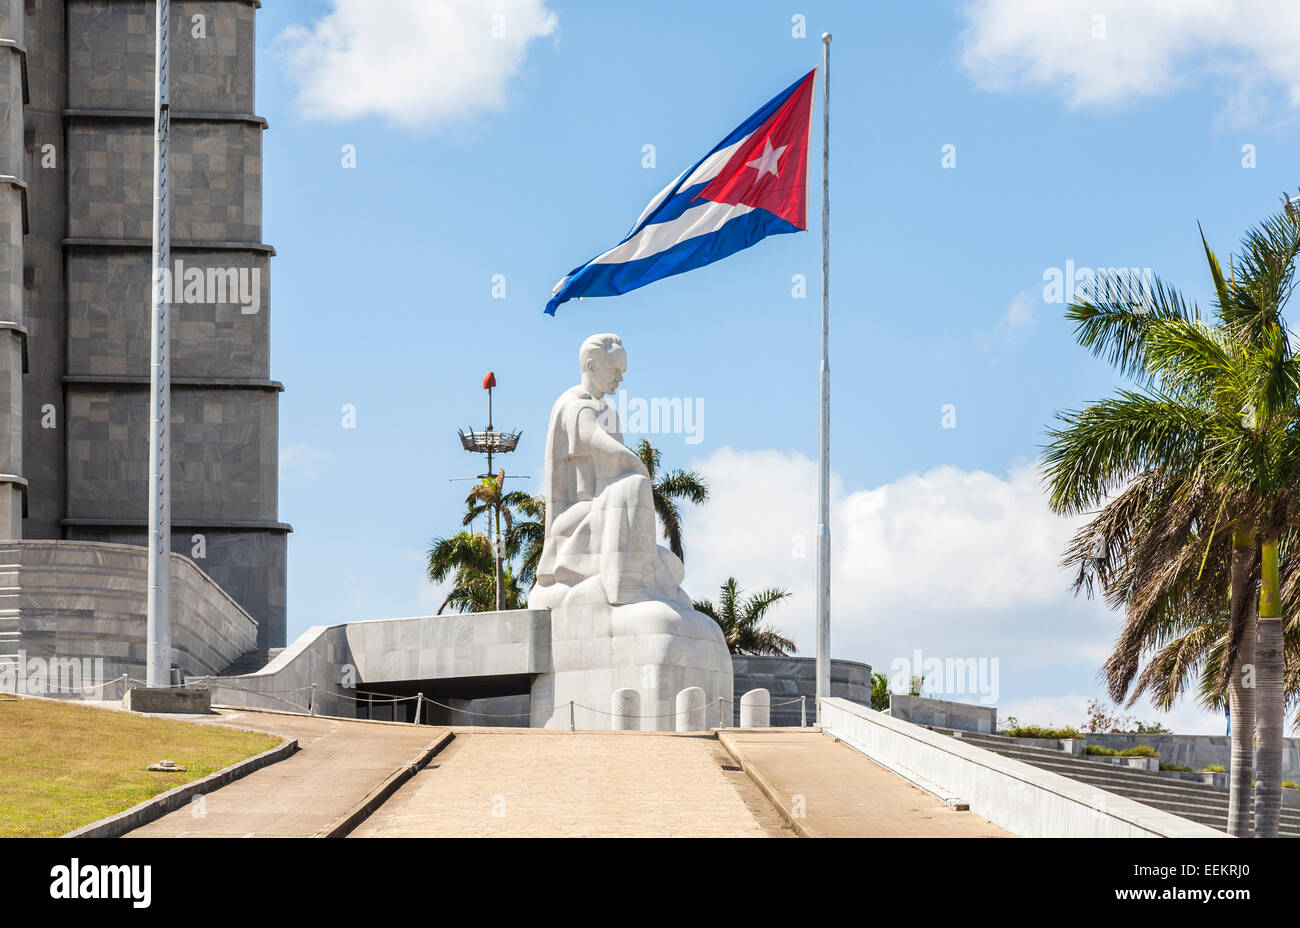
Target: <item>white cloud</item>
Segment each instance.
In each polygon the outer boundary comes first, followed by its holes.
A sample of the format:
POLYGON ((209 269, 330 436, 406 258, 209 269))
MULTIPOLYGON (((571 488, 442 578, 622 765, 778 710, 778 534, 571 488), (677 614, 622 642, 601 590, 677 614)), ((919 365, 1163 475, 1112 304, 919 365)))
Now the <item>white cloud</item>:
POLYGON ((377 114, 407 128, 435 128, 463 121, 480 112, 501 110, 506 104, 508 85, 521 69, 530 42, 553 33, 559 21, 543 0, 332 0, 333 10, 307 27, 291 26, 280 38, 288 47, 288 62, 299 87, 298 104, 306 118, 339 121, 377 114))
POLYGON ((332 455, 327 451, 303 443, 299 443, 280 448, 279 457, 280 476, 282 482, 291 484, 310 481, 322 475, 328 462, 332 459, 332 455))
POLYGON ((1018 293, 1008 305, 1002 316, 992 331, 984 330, 976 332, 974 338, 976 345, 983 349, 988 349, 998 341, 1009 344, 1016 342, 1036 325, 1038 307, 1042 305, 1042 298, 1040 292, 1029 290, 1018 293))
MULTIPOLYGON (((1004 716, 1012 706, 1022 722, 1080 724, 1087 698, 1105 698, 1096 674, 1118 631, 1119 619, 1098 602, 1073 597, 1058 560, 1077 523, 1049 511, 1035 464, 1024 461, 1002 476, 946 466, 904 476, 876 489, 844 493, 837 481, 833 489, 833 552, 832 649, 834 656, 864 661, 890 676, 893 661, 910 660, 918 648, 925 658, 998 660, 996 703, 1004 716)), ((724 448, 693 464, 711 483, 711 499, 704 507, 686 507, 686 589, 696 598, 715 598, 718 585, 731 574, 748 590, 781 585, 795 594, 770 612, 774 624, 796 640, 804 656, 814 652, 816 463, 801 454, 724 448)), ((1205 715, 1190 704, 1177 716, 1184 731, 1205 715)), ((1144 703, 1124 713, 1148 721, 1159 717, 1144 703)))
POLYGON ((1025 291, 1020 293, 1012 300, 995 330, 1006 339, 1011 340, 1021 331, 1032 326, 1036 320, 1036 311, 1041 302, 1041 298, 1035 293, 1031 291, 1025 291))
POLYGON ((1107 105, 1142 97, 1162 95, 1187 83, 1197 68, 1219 80, 1226 77, 1232 86, 1224 91, 1241 107, 1245 94, 1257 110, 1259 96, 1281 90, 1291 108, 1300 108, 1300 56, 1295 52, 1300 33, 1300 4, 1270 0, 1103 0, 972 0, 963 11, 968 25, 962 36, 962 62, 981 88, 990 90, 1047 89, 1062 95, 1070 106, 1107 105))
MULTIPOLYGON (((1087 716, 1087 702, 1095 699, 1105 704, 1096 693, 1071 692, 1062 696, 1035 696, 1005 700, 999 706, 999 725, 1012 716, 1020 725, 1040 725, 1046 727, 1080 726, 1087 716)), ((1209 713, 1200 708, 1193 699, 1184 699, 1169 713, 1156 711, 1146 699, 1141 699, 1131 708, 1105 706, 1108 714, 1146 723, 1158 722, 1178 734, 1223 735, 1226 730, 1226 720, 1220 715, 1209 713)))

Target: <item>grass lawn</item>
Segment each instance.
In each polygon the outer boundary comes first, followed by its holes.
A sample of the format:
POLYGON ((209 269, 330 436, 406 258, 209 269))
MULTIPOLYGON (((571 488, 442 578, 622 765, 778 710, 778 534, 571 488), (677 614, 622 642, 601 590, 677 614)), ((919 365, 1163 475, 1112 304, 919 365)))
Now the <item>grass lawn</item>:
POLYGON ((212 773, 278 745, 280 738, 167 719, 146 717, 68 703, 0 696, 0 837, 54 837, 130 807, 154 795, 212 773), (187 768, 186 773, 150 773, 145 767, 165 758, 187 768))

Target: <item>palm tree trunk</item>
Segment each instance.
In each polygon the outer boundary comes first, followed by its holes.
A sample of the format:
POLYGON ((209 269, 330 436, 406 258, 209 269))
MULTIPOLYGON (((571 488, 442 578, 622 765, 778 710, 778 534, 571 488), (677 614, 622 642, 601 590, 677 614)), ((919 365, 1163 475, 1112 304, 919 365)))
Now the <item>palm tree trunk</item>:
POLYGON ((1255 630, 1249 621, 1251 589, 1249 583, 1250 562, 1253 555, 1253 533, 1235 530, 1232 541, 1229 640, 1239 641, 1236 657, 1230 672, 1228 692, 1230 720, 1230 756, 1228 833, 1235 837, 1251 837, 1251 823, 1253 756, 1253 742, 1256 708, 1256 690, 1244 676, 1254 664, 1255 648, 1255 630))
POLYGON ((1261 584, 1256 652, 1257 718, 1256 724, 1257 750, 1255 797, 1255 837, 1276 837, 1280 818, 1282 753, 1283 747, 1282 638, 1279 580, 1278 537, 1272 534, 1262 543, 1261 584))

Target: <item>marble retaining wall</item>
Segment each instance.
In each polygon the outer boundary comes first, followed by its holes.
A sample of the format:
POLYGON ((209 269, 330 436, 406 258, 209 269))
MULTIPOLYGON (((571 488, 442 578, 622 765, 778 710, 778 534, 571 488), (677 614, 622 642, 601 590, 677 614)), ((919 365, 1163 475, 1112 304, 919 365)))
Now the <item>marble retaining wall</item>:
POLYGON ((890 694, 890 717, 920 725, 928 725, 962 730, 985 734, 997 734, 997 709, 993 706, 982 706, 917 696, 890 694))
MULTIPOLYGON (((111 679, 125 673, 138 680, 145 677, 146 652, 147 548, 94 542, 30 540, 0 542, 0 631, 10 657, 21 652, 28 659, 103 660, 104 677, 111 679)), ((170 564, 174 661, 187 674, 217 673, 257 643, 257 622, 188 558, 173 553, 170 564)), ((105 695, 120 696, 115 690, 105 695)))
MULTIPOLYGON (((816 722, 816 694, 815 657, 778 657, 743 655, 732 655, 735 705, 731 724, 739 726, 739 702, 744 693, 756 688, 766 688, 771 696, 771 725, 775 727, 799 726, 801 718, 800 696, 806 697, 807 719, 809 726, 816 722)), ((831 695, 843 697, 864 705, 870 705, 872 668, 867 664, 855 661, 831 659, 831 695)))

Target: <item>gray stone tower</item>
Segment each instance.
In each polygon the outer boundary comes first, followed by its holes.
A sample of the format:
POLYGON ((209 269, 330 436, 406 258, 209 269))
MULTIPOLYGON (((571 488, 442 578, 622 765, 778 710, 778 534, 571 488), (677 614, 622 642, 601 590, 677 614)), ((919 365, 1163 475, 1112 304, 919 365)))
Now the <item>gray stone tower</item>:
MULTIPOLYGON (((150 240, 151 236, 154 4, 143 0, 0 0, 0 400, 0 538, 57 539, 145 544, 147 522, 150 240)), ((173 279, 173 550, 189 556, 259 622, 259 648, 285 644, 286 540, 290 527, 278 521, 278 383, 269 377, 269 263, 274 251, 262 241, 262 135, 267 123, 255 114, 255 0, 172 2, 172 167, 173 257, 185 271, 173 279)))

